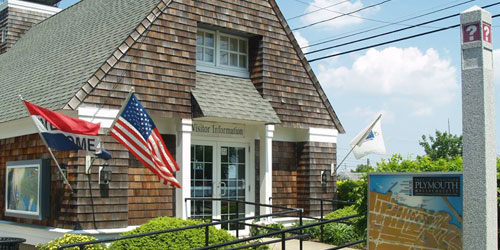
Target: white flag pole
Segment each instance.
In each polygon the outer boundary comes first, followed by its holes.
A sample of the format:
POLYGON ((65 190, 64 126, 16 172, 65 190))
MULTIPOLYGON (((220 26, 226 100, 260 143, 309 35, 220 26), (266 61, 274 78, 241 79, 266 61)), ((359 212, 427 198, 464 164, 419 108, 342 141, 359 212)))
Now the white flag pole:
MULTIPOLYGON (((128 103, 129 100, 131 96, 135 91, 135 88, 133 87, 132 86, 129 92, 118 113, 110 127, 112 129, 117 121, 121 115, 125 107, 125 104, 128 103)), ((109 130, 108 133, 109 135, 109 130)))
MULTIPOLYGON (((41 132, 35 124, 35 126, 37 129, 41 138, 45 144, 50 154, 55 162, 62 177, 63 177, 64 183, 68 185, 70 189, 70 192, 73 194, 74 191, 71 185, 64 174, 56 158, 51 149, 48 145, 45 139, 41 133, 41 132)), ((31 120, 31 116, 29 111, 24 102, 22 95, 19 95, 20 100, 23 102, 23 105, 28 113, 29 114, 31 120)))
POLYGON ((360 142, 368 136, 370 132, 378 121, 381 119, 382 115, 383 114, 379 114, 379 115, 375 121, 371 124, 365 132, 359 139, 352 147, 348 153, 338 165, 334 167, 334 172, 333 170, 332 175, 336 173, 338 169, 341 165, 347 158, 352 152, 356 146, 358 146, 360 142))

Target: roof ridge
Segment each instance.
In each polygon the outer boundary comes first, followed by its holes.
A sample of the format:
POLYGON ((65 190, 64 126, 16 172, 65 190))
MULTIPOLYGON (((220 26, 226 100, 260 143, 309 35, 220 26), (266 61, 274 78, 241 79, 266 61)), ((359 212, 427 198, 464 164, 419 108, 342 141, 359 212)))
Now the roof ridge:
POLYGON ((0 122, 15 120, 26 116, 22 105, 15 101, 17 94, 21 93, 36 103, 50 109, 70 109, 77 106, 75 101, 70 102, 75 95, 82 98, 82 88, 90 92, 95 85, 88 85, 95 73, 103 73, 101 68, 109 62, 110 55, 115 53, 124 40, 131 39, 126 42, 132 42, 131 33, 134 38, 138 27, 144 29, 142 23, 146 24, 147 18, 158 4, 166 0, 144 0, 140 1, 132 0, 84 0, 73 5, 33 27, 6 53, 0 57, 0 100, 4 107, 0 109, 0 122))
POLYGON ((65 109, 69 108, 74 110, 79 107, 89 95, 106 76, 127 52, 142 36, 150 30, 150 28, 157 19, 164 11, 158 6, 161 4, 165 4, 165 8, 169 6, 174 0, 157 0, 158 2, 153 8, 122 41, 112 52, 111 54, 89 78, 75 94, 68 101, 64 107, 65 109), (144 27, 144 29, 139 29, 140 25, 144 27), (86 91, 88 89, 88 85, 90 85, 90 90, 86 91), (129 42, 130 38, 134 42, 129 42), (158 12, 154 13, 155 10, 159 10, 158 12))
MULTIPOLYGON (((47 18, 46 18, 33 26, 32 27, 32 28, 37 26, 42 23, 43 23, 47 20, 52 18, 53 17, 58 15, 58 14, 68 10, 72 8, 77 5, 81 4, 83 2, 87 0, 79 0, 79 1, 71 5, 64 9, 60 9, 62 10, 52 15, 47 18)), ((22 40, 22 37, 21 38, 22 40)))

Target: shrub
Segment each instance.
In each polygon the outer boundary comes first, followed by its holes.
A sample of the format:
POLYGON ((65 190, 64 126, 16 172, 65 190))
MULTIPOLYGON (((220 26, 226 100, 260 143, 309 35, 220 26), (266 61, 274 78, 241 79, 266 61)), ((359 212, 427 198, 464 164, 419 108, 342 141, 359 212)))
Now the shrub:
MULTIPOLYGON (((349 225, 342 223, 330 223, 323 226, 324 233, 323 236, 323 242, 329 244, 337 245, 341 245, 350 242, 361 239, 361 236, 357 232, 353 225, 349 225)), ((325 216, 327 220, 344 217, 357 214, 354 206, 348 206, 337 210, 325 216)), ((321 229, 320 226, 318 226, 305 229, 303 232, 309 234, 311 238, 321 239, 321 229)), ((350 222, 353 222, 357 219, 351 219, 350 222)), ((310 222, 306 224, 314 223, 310 222)))
POLYGON ((359 185, 358 181, 347 180, 337 181, 337 199, 341 201, 345 201, 354 202, 356 199, 356 194, 354 193, 354 189, 359 185))
MULTIPOLYGON (((338 209, 330 213, 325 216, 325 219, 329 220, 337 218, 345 217, 357 214, 357 213, 356 209, 354 205, 350 205, 352 206, 347 206, 341 209, 338 209)), ((354 221, 357 219, 355 218, 351 219, 348 221, 354 221)))
MULTIPOLYGON (((193 229, 155 235, 130 239, 117 241, 113 242, 108 249, 112 250, 147 250, 166 249, 185 250, 199 248, 205 246, 205 227, 193 229)), ((166 230, 176 228, 184 227, 203 223, 202 221, 186 220, 168 217, 158 217, 149 221, 137 228, 121 235, 125 236, 156 231, 166 230)), ((209 229, 209 244, 212 245, 235 240, 236 238, 230 235, 227 231, 214 228, 212 225, 209 229)), ((238 245, 232 245, 226 248, 234 247, 238 245)))
MULTIPOLYGON (((51 241, 46 244, 40 244, 36 246, 36 249, 41 250, 56 250, 59 246, 76 243, 92 241, 96 239, 95 238, 91 236, 82 235, 74 234, 66 234, 61 237, 52 241, 51 241)), ((90 245, 85 247, 84 249, 87 250, 103 250, 107 249, 104 245, 100 244, 93 244, 95 245, 90 245)), ((76 250, 80 249, 77 247, 72 247, 74 248, 66 248, 64 249, 72 250, 76 250)))

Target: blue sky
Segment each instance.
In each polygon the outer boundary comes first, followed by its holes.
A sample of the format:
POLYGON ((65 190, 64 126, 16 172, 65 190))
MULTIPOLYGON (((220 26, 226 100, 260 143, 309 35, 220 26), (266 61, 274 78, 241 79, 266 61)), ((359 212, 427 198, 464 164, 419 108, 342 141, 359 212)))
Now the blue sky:
MULTIPOLYGON (((447 131, 449 121, 451 134, 462 134, 460 51, 460 29, 456 28, 404 41, 310 63, 347 132, 338 138, 338 155, 339 161, 348 153, 350 140, 376 117, 378 113, 383 112, 382 127, 387 151, 387 155, 371 155, 357 161, 352 155, 345 161, 347 169, 355 168, 357 164, 366 162, 367 157, 373 163, 397 153, 410 158, 424 154, 418 143, 422 135, 433 135, 436 130, 447 131)), ((357 12, 354 17, 346 16, 318 25, 293 32, 302 46, 384 25, 468 1, 464 0, 422 0, 418 1, 398 0, 390 0, 376 7, 357 12)), ((276 0, 292 29, 346 13, 385 1, 381 0, 276 0), (290 18, 331 5, 341 3, 336 6, 294 19, 290 18)), ((482 6, 494 3, 496 1, 476 0, 453 8, 426 16, 326 44, 305 49, 306 52, 405 27, 409 24, 415 24, 462 12, 475 5, 482 6)), ((358 48, 459 23, 459 16, 449 19, 374 39, 317 53, 307 55, 308 59, 358 48)), ((493 19, 492 38, 495 50, 494 57, 495 62, 500 61, 500 51, 494 43, 500 39, 500 35, 495 32, 499 19, 493 19)), ((500 5, 486 9, 494 15, 500 13, 500 5)), ((64 8, 78 0, 62 0, 60 7, 64 8)), ((497 152, 500 152, 500 126, 497 126, 497 152)), ((500 88, 500 79, 495 79, 496 87, 500 88)), ((500 110, 497 100, 497 118, 500 110)), ((495 97, 500 100, 499 90, 495 97)), ((497 73, 500 67, 495 65, 497 73)))

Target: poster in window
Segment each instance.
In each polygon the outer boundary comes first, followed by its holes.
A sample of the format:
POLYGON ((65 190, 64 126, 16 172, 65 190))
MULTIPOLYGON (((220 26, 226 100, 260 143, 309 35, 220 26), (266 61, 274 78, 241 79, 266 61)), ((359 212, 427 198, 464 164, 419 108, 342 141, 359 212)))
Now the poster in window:
POLYGON ((50 163, 46 160, 31 160, 27 161, 17 161, 7 162, 6 173, 6 189, 5 212, 6 216, 34 219, 43 219, 48 213, 49 208, 50 179, 50 163))

